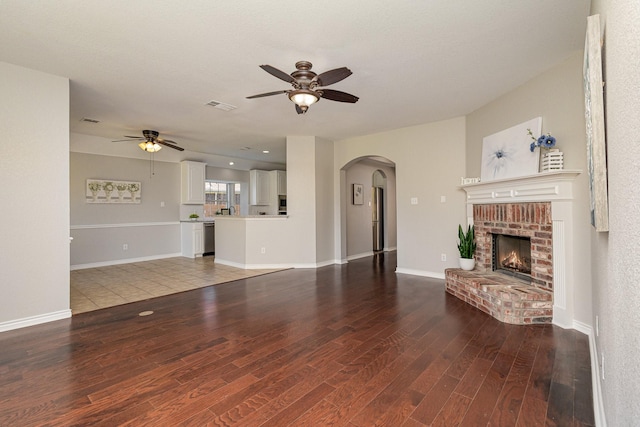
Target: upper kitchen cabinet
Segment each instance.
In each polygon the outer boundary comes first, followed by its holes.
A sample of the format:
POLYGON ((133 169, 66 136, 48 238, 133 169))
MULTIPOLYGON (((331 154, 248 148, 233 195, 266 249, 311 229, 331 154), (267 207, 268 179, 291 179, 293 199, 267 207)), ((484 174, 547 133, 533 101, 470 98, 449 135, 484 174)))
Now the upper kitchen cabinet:
POLYGON ((250 170, 250 204, 252 205, 265 206, 270 204, 270 172, 262 170, 250 170))
POLYGON ((194 204, 203 205, 205 202, 205 184, 206 165, 205 163, 189 161, 181 161, 181 204, 194 204))
POLYGON ((287 186, 286 171, 277 170, 276 172, 277 182, 277 194, 280 195, 286 195, 287 193, 287 186))

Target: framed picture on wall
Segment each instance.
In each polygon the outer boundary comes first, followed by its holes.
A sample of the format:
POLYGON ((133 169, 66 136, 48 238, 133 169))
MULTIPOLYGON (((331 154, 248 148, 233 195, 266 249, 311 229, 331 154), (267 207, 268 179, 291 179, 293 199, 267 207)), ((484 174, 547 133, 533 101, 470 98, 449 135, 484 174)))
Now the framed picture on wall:
POLYGON ((586 137, 590 196, 590 204, 591 222, 597 231, 608 231, 608 209, 605 122, 601 46, 600 18, 598 14, 588 17, 585 44, 583 71, 583 76, 585 107, 586 137))
POLYGON ((481 172, 481 182, 537 174, 539 169, 539 150, 532 152, 530 148, 531 138, 527 131, 531 130, 536 135, 540 135, 542 128, 542 118, 538 117, 483 138, 481 172))
POLYGON ((352 184, 352 190, 353 197, 352 201, 353 205, 363 205, 364 201, 363 185, 361 184, 354 184, 356 183, 352 184))

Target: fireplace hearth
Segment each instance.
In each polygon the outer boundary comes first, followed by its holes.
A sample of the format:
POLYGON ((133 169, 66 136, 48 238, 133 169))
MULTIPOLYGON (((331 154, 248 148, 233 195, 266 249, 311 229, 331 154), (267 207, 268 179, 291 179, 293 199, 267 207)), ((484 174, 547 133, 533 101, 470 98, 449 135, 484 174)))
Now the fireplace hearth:
POLYGON ((447 292, 484 311, 503 322, 516 324, 545 323, 551 322, 553 314, 553 230, 551 218, 551 204, 547 202, 518 203, 473 204, 473 219, 477 246, 475 270, 470 272, 454 269, 445 270, 445 282, 447 292))

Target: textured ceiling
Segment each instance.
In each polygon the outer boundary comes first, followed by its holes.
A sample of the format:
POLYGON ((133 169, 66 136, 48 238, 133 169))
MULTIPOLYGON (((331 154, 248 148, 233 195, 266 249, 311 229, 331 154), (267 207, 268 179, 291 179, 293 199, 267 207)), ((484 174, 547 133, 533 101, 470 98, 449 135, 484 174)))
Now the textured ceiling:
MULTIPOLYGON (((507 92, 582 49, 590 0, 369 0, 298 2, 251 0, 221 1, 93 0, 1 0, 0 5, 0 60, 68 78, 71 82, 70 131, 117 140, 153 128, 190 151, 278 163, 284 162, 286 135, 311 135, 336 140, 464 115, 507 92), (297 115, 293 105, 285 95, 248 100, 247 96, 291 87, 258 67, 267 63, 290 74, 298 60, 309 60, 317 73, 346 65, 354 75, 330 87, 361 97, 355 105, 322 99, 304 115, 297 115), (204 105, 212 99, 238 107, 229 113, 204 105), (101 121, 97 124, 82 123, 83 116, 101 121)), ((129 143, 117 145, 114 150, 131 149, 129 143)))

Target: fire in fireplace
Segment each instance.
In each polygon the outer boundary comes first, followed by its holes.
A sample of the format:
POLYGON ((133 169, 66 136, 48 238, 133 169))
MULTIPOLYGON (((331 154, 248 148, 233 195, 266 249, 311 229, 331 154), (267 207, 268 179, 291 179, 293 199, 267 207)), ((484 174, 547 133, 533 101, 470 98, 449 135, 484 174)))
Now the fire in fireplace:
POLYGON ((531 243, 530 238, 526 237, 505 235, 503 234, 493 234, 493 270, 499 272, 504 273, 526 280, 531 280, 531 243))

